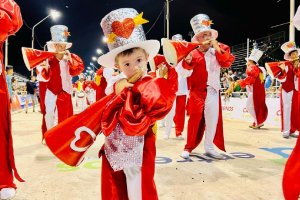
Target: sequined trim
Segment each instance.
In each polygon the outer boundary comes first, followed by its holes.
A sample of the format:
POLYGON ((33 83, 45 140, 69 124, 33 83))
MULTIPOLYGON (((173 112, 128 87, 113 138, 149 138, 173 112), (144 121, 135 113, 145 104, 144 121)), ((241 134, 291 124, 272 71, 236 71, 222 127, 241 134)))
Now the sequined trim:
POLYGON ((113 170, 116 171, 122 170, 126 168, 137 166, 141 167, 142 166, 143 154, 144 140, 144 136, 127 136, 122 129, 119 124, 118 124, 114 130, 109 136, 105 138, 105 144, 104 146, 105 154, 113 170))

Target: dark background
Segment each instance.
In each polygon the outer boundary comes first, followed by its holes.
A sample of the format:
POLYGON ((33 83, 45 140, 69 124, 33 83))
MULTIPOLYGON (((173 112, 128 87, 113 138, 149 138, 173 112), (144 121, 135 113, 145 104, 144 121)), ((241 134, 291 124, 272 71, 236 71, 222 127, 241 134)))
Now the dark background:
MULTIPOLYGON (((35 42, 35 49, 42 49, 46 42, 51 40, 50 27, 56 24, 63 24, 69 27, 70 34, 69 41, 74 43, 70 51, 80 55, 84 61, 87 67, 91 61, 91 56, 97 56, 96 49, 100 48, 106 53, 107 47, 102 41, 103 33, 99 25, 101 20, 106 14, 115 9, 127 7, 135 8, 139 13, 144 12, 144 18, 151 22, 143 25, 147 39, 159 39, 166 35, 164 28, 164 9, 165 1, 161 0, 15 0, 20 6, 24 22, 24 25, 16 35, 9 38, 9 64, 13 65, 16 72, 29 77, 30 73, 25 66, 21 54, 21 47, 31 47, 31 28, 42 19, 47 16, 50 8, 58 10, 63 14, 55 23, 50 17, 36 27, 35 32, 36 37, 35 42)), ((192 31, 190 24, 190 19, 195 15, 201 13, 208 14, 213 21, 212 27, 220 32, 218 40, 231 46, 246 42, 247 38, 254 39, 266 36, 270 34, 282 31, 286 31, 286 40, 288 40, 288 32, 289 26, 285 25, 275 28, 270 27, 289 21, 289 0, 254 0, 250 1, 236 0, 173 0, 170 4, 170 36, 179 33, 183 35, 184 39, 190 40, 189 32, 192 31)), ((299 34, 296 29, 296 43, 298 42, 299 34)), ((296 3, 295 12, 299 4, 300 3, 296 3)))

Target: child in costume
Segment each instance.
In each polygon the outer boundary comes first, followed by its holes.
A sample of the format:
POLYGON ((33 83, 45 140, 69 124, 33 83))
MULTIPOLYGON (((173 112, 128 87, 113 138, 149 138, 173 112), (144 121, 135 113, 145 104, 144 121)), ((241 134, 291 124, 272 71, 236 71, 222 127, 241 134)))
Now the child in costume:
MULTIPOLYGON (((186 70, 194 70, 189 77, 189 91, 190 89, 187 111, 190 116, 188 123, 187 142, 181 155, 182 158, 188 159, 190 154, 200 143, 205 133, 204 147, 206 155, 218 159, 223 159, 224 157, 214 149, 214 144, 221 150, 225 151, 225 147, 223 133, 223 124, 220 94, 220 72, 221 68, 226 68, 230 67, 234 60, 234 56, 230 53, 230 49, 227 45, 220 43, 216 40, 218 36, 218 31, 211 28, 212 22, 207 14, 198 14, 192 18, 190 22, 195 34, 191 41, 199 43, 199 47, 191 52, 182 62, 182 67, 186 70)), ((184 72, 183 68, 181 71, 184 72)))
POLYGON ((296 48, 295 42, 285 42, 281 47, 285 54, 284 58, 287 62, 280 62, 278 66, 282 69, 283 73, 277 77, 277 80, 281 82, 281 117, 282 121, 281 126, 282 134, 283 138, 296 137, 297 139, 298 135, 294 133, 298 130, 299 131, 299 115, 298 92, 298 79, 297 74, 299 70, 299 55, 300 49, 296 48))
POLYGON ((162 76, 168 78, 154 78, 147 75, 147 62, 157 54, 161 44, 155 40, 146 40, 142 25, 148 21, 142 18, 142 13, 138 14, 136 10, 129 8, 123 8, 112 11, 102 19, 101 26, 108 41, 109 52, 98 59, 99 64, 106 67, 115 67, 121 70, 122 74, 113 86, 112 93, 96 102, 80 114, 72 117, 46 133, 46 141, 48 146, 56 156, 69 165, 77 165, 87 149, 92 143, 90 138, 94 139, 101 130, 106 137, 104 144, 100 152, 102 159, 102 200, 108 200, 112 199, 149 200, 158 199, 154 178, 156 149, 155 144, 155 122, 165 116, 170 110, 174 101, 178 83, 176 70, 160 66, 162 76), (88 134, 84 134, 78 135, 79 130, 88 134), (62 136, 61 131, 67 134, 62 136))
POLYGON ((84 70, 84 66, 83 62, 80 57, 75 54, 70 53, 68 49, 72 46, 73 43, 67 42, 70 32, 68 32, 68 27, 61 25, 54 25, 50 29, 52 40, 47 42, 48 50, 56 53, 55 56, 51 57, 48 61, 49 66, 42 66, 42 70, 39 72, 44 80, 39 80, 47 82, 47 87, 45 95, 45 119, 47 130, 71 116, 73 115, 73 108, 72 104, 71 95, 73 90, 72 83, 72 77, 80 74, 84 70))
POLYGON ((266 99, 264 83, 264 77, 263 72, 258 65, 259 60, 263 54, 263 52, 258 49, 253 49, 249 57, 247 59, 246 57, 247 64, 246 62, 247 67, 246 72, 247 76, 246 78, 239 81, 237 82, 240 84, 241 88, 246 88, 248 93, 248 96, 246 108, 254 120, 254 122, 248 127, 255 129, 257 129, 263 126, 264 121, 267 119, 268 111, 266 104, 266 99))
POLYGON ((95 82, 91 79, 91 76, 87 76, 86 80, 84 81, 83 86, 82 85, 84 91, 86 95, 87 104, 89 105, 93 104, 96 100, 96 92, 97 86, 95 82))
MULTIPOLYGON (((165 118, 165 126, 166 126, 164 135, 164 139, 168 139, 170 135, 172 128, 173 120, 175 124, 175 133, 176 139, 183 140, 182 131, 183 133, 185 118, 185 114, 186 102, 187 96, 189 92, 187 82, 186 74, 183 76, 181 76, 182 72, 182 66, 180 61, 175 68, 178 74, 178 90, 176 93, 176 99, 172 108, 170 112, 165 118)), ((178 34, 172 36, 172 40, 175 41, 184 41, 182 35, 178 34)), ((188 75, 191 75, 192 71, 191 69, 189 72, 188 70, 188 75)))

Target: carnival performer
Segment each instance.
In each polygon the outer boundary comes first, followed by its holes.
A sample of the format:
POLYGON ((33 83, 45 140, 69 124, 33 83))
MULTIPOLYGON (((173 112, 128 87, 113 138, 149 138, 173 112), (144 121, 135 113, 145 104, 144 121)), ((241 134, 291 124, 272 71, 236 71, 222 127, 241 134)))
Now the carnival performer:
MULTIPOLYGON (((187 83, 187 79, 186 76, 190 76, 193 70, 187 71, 189 75, 185 74, 184 76, 181 75, 185 72, 182 71, 183 67, 179 65, 181 65, 181 63, 179 63, 175 68, 178 73, 178 90, 176 93, 176 99, 170 112, 165 118, 165 128, 164 139, 168 139, 170 135, 172 128, 173 120, 175 124, 175 133, 176 139, 183 140, 182 131, 183 133, 185 118, 185 112, 187 96, 189 92, 187 83)), ((172 36, 172 40, 175 41, 183 41, 183 38, 181 34, 177 34, 172 36)))
POLYGON ((97 86, 95 82, 91 79, 91 76, 87 76, 86 80, 84 81, 83 86, 82 85, 84 91, 86 95, 87 105, 89 105, 93 104, 96 100, 96 92, 97 86))
POLYGON ((101 66, 96 72, 95 76, 96 92, 96 101, 97 101, 106 96, 105 91, 107 84, 106 80, 103 75, 104 67, 101 66))
POLYGON ((73 109, 71 97, 72 91, 72 77, 80 74, 84 69, 83 62, 80 57, 72 53, 68 50, 73 44, 67 41, 70 32, 68 32, 68 27, 63 25, 54 25, 50 29, 52 40, 47 42, 47 46, 49 51, 53 51, 57 54, 48 60, 48 66, 44 66, 40 73, 47 82, 47 88, 45 96, 45 118, 47 129, 48 130, 57 124, 61 122, 69 117, 73 115, 73 109))
POLYGON ((193 70, 189 79, 189 91, 190 89, 187 111, 190 117, 188 123, 187 142, 181 155, 182 158, 188 159, 190 154, 200 143, 205 132, 204 148, 207 155, 217 159, 223 159, 224 157, 214 149, 214 143, 220 150, 225 151, 225 148, 223 134, 223 124, 220 95, 220 69, 230 67, 234 60, 234 56, 230 52, 230 48, 226 45, 220 43, 216 40, 218 36, 218 31, 211 28, 212 22, 207 14, 198 14, 192 18, 190 22, 195 34, 191 42, 199 42, 199 47, 188 54, 182 63, 183 68, 187 70, 193 70))
POLYGON ((249 127, 255 129, 257 129, 263 126, 264 121, 267 119, 268 111, 266 104, 266 99, 264 83, 264 76, 263 72, 258 65, 259 60, 263 54, 263 52, 258 49, 253 49, 249 57, 247 59, 246 57, 247 64, 246 62, 247 67, 246 71, 247 77, 244 79, 239 81, 241 88, 246 88, 247 90, 248 95, 246 107, 249 113, 252 117, 254 121, 249 127))
POLYGON ((11 117, 10 100, 9 94, 6 82, 5 71, 5 67, 3 61, 3 46, 5 41, 10 35, 14 35, 22 26, 22 19, 19 6, 12 0, 2 0, 0 3, 0 41, 0 97, 1 104, 0 113, 0 199, 6 200, 11 199, 15 196, 16 192, 16 186, 14 182, 14 177, 21 182, 25 181, 19 176, 15 165, 13 145, 11 117))
POLYGON ((299 131, 299 116, 298 93, 298 78, 296 74, 298 72, 299 64, 299 55, 298 53, 300 49, 297 49, 295 42, 286 42, 280 47, 285 52, 284 59, 288 62, 279 62, 279 66, 283 71, 283 73, 277 77, 277 80, 281 82, 281 129, 283 138, 287 139, 290 137, 299 137, 294 133, 298 130, 299 131))
MULTIPOLYGON (((298 136, 292 132, 297 129, 299 130, 300 119, 299 115, 300 111, 299 108, 300 103, 300 99, 298 90, 300 84, 299 55, 299 50, 294 42, 288 42, 283 44, 281 49, 285 52, 284 59, 288 61, 278 65, 282 70, 278 77, 279 80, 283 80, 282 87, 282 100, 283 108, 286 109, 285 105, 283 101, 287 99, 291 101, 291 111, 290 131, 285 135, 292 137, 298 137, 297 142, 291 154, 286 163, 284 172, 282 185, 283 187, 283 193, 286 200, 297 200, 299 196, 300 192, 300 179, 296 178, 300 176, 300 140, 298 136), (285 99, 284 95, 285 91, 290 85, 289 84, 294 85, 295 89, 286 94, 288 95, 292 95, 288 93, 293 92, 293 97, 288 98, 289 96, 285 99), (287 85, 283 86, 284 83, 287 83, 287 85)), ((285 120, 282 126, 285 127, 284 125, 289 124, 285 120)), ((283 115, 288 111, 284 110, 283 115)), ((285 136, 284 132, 282 136, 285 136)), ((282 118, 284 120, 287 118, 282 118)), ((289 116, 288 114, 285 115, 289 116)))
POLYGON ((85 76, 82 72, 79 76, 78 74, 78 80, 74 83, 75 99, 75 103, 77 108, 79 108, 79 112, 81 112, 86 109, 87 105, 87 100, 86 95, 83 88, 83 85, 85 81, 85 76))
MULTIPOLYGON (((161 74, 168 78, 154 78, 147 75, 147 62, 151 59, 158 53, 160 46, 159 40, 146 40, 145 34, 141 25, 147 22, 143 17, 143 13, 139 14, 133 8, 123 8, 112 11, 102 19, 101 24, 104 34, 108 42, 109 52, 99 57, 98 62, 101 66, 118 68, 123 73, 124 77, 116 81, 113 87, 112 93, 93 104, 87 109, 76 116, 72 117, 45 134, 48 146, 56 156, 63 160, 63 156, 68 160, 74 160, 70 156, 64 155, 55 150, 58 146, 56 138, 62 136, 59 133, 65 129, 71 130, 78 129, 74 124, 88 130, 90 136, 94 136, 99 133, 100 127, 105 136, 105 142, 100 153, 102 157, 102 173, 101 190, 103 200, 123 199, 138 200, 151 200, 158 199, 154 178, 156 149, 155 144, 155 136, 156 132, 154 126, 155 122, 165 116, 170 110, 174 101, 178 83, 176 71, 172 68, 160 66, 161 74), (124 31, 123 23, 127 23, 124 31), (92 133, 92 130, 97 132, 92 133)), ((65 150, 72 149, 71 153, 80 155, 83 151, 73 144, 62 145, 65 150)), ((70 137, 74 137, 74 132, 70 131, 70 137)), ((60 148, 59 152, 64 149, 60 148)), ((66 159, 64 162, 69 163, 66 159)))

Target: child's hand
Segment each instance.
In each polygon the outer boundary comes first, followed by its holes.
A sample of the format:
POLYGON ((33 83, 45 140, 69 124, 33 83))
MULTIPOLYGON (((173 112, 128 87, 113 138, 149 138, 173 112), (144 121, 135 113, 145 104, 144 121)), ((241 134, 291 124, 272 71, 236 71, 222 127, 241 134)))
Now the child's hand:
POLYGON ((129 78, 128 79, 128 83, 134 83, 140 79, 143 75, 144 74, 143 70, 140 69, 138 70, 137 71, 134 75, 129 78))
POLYGON ((66 50, 65 52, 64 59, 68 61, 72 62, 72 59, 71 54, 69 50, 66 50))
POLYGON ((168 69, 164 64, 160 64, 158 67, 159 71, 159 77, 165 77, 168 73, 168 69))
POLYGON ((121 93, 121 91, 125 88, 129 88, 133 86, 133 84, 128 82, 127 79, 124 79, 126 78, 120 80, 116 83, 115 88, 115 92, 117 95, 121 93))

